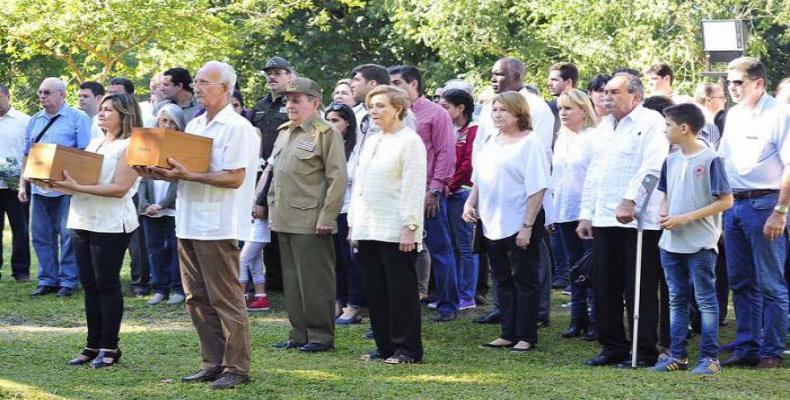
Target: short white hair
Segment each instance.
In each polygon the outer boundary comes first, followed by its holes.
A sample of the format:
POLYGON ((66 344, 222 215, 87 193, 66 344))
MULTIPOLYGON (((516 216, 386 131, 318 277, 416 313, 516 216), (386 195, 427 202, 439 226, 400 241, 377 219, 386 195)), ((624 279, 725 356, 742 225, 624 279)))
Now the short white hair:
POLYGON ((214 68, 220 71, 220 81, 228 84, 230 94, 234 91, 237 79, 237 75, 235 69, 230 65, 226 63, 218 61, 208 61, 203 65, 201 69, 205 69, 214 68))
POLYGON ((49 78, 45 78, 42 82, 41 85, 47 84, 48 85, 54 86, 56 90, 58 90, 64 93, 65 95, 66 91, 66 85, 61 79, 54 77, 47 77, 49 78))
POLYGON ((446 91, 452 89, 458 89, 466 92, 474 97, 474 90, 473 85, 461 79, 451 79, 445 83, 444 90, 446 91))

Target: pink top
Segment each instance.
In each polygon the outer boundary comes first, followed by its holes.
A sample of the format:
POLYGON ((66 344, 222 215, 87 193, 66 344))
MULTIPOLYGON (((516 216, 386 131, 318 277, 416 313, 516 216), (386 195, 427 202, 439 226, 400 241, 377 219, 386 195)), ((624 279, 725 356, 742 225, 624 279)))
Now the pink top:
POLYGON ((450 181, 454 174, 456 161, 455 146, 455 130, 450 117, 445 108, 421 96, 412 103, 411 108, 414 113, 417 124, 417 132, 421 138, 426 148, 427 158, 427 186, 428 190, 439 189, 446 193, 450 181))

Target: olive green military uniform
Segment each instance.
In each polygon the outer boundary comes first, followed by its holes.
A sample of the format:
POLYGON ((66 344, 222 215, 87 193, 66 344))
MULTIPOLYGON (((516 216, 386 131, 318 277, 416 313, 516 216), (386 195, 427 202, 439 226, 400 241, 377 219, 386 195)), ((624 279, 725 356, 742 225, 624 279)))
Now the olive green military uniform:
POLYGON ((316 224, 336 226, 336 220, 342 206, 347 178, 342 136, 317 114, 300 125, 287 122, 281 126, 272 152, 273 168, 273 179, 268 195, 270 229, 278 233, 281 257, 286 308, 292 328, 288 339, 297 343, 318 343, 333 345, 336 289, 335 276, 335 255, 332 235, 316 235, 316 224))

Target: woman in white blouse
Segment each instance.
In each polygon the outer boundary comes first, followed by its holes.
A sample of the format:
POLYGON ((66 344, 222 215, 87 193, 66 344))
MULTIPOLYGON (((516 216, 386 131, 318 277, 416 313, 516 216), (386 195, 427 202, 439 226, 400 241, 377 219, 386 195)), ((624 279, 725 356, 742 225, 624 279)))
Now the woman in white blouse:
POLYGON ((527 352, 537 345, 537 316, 541 289, 539 275, 539 250, 544 233, 545 215, 542 206, 544 194, 549 184, 549 162, 544 145, 539 136, 533 133, 528 105, 523 96, 516 92, 508 92, 497 95, 492 101, 492 119, 499 132, 485 140, 473 161, 473 189, 464 207, 464 220, 471 223, 480 217, 498 297, 501 316, 501 336, 481 346, 485 348, 510 348, 512 352, 527 352))
POLYGON ((426 152, 423 142, 417 133, 403 124, 410 102, 406 92, 394 86, 383 85, 371 90, 366 99, 368 110, 375 124, 381 128, 381 133, 369 138, 362 151, 355 175, 351 202, 348 214, 350 240, 358 250, 358 260, 364 271, 365 291, 370 313, 371 324, 377 349, 362 356, 364 360, 383 359, 390 364, 407 364, 421 361, 423 354, 421 335, 421 317, 415 265, 418 249, 422 241, 424 204, 424 181, 426 174, 426 152))
MULTIPOLYGON (((591 140, 592 132, 597 122, 596 114, 590 97, 581 90, 575 89, 560 95, 557 102, 561 126, 554 148, 552 178, 552 186, 555 215, 554 229, 558 231, 562 250, 569 265, 574 265, 591 245, 590 241, 582 241, 575 232, 579 218, 582 190, 587 170, 592 157, 591 140)), ((567 338, 582 336, 583 331, 587 333, 585 340, 596 340, 593 313, 588 316, 587 307, 588 289, 571 283, 571 320, 569 328, 561 334, 567 338)))
POLYGON ((123 312, 123 302, 120 279, 120 272, 125 252, 133 231, 138 228, 138 217, 132 198, 137 189, 138 175, 126 162, 126 152, 132 128, 141 126, 141 118, 138 104, 130 95, 119 93, 105 96, 99 108, 98 122, 105 135, 90 142, 85 150, 103 155, 103 159, 98 183, 94 185, 79 184, 64 170, 65 180, 51 183, 57 190, 73 193, 66 227, 73 230, 73 242, 81 283, 85 292, 85 306, 88 331, 87 345, 79 356, 69 361, 68 365, 78 365, 90 362, 94 368, 106 367, 116 364, 122 355, 118 346, 120 326, 123 312))

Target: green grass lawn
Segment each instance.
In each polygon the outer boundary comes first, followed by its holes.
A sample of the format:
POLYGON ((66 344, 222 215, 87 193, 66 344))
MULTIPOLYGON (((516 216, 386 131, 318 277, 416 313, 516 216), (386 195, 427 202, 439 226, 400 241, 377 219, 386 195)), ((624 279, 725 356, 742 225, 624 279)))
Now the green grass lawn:
MULTIPOLYGON (((197 337, 189 319, 181 307, 163 305, 152 307, 146 304, 147 299, 126 297, 120 345, 124 353, 118 366, 101 370, 64 366, 65 361, 77 355, 84 344, 85 322, 82 293, 66 300, 51 296, 35 299, 28 297, 36 283, 18 284, 11 279, 8 263, 10 239, 7 228, 5 237, 6 261, 0 286, 0 399, 204 399, 213 398, 252 399, 522 399, 662 398, 673 399, 728 398, 787 399, 790 395, 790 370, 757 371, 744 369, 727 369, 717 376, 705 379, 693 377, 687 372, 659 374, 643 370, 636 371, 586 367, 582 362, 598 352, 597 344, 559 338, 559 333, 568 323, 568 311, 559 306, 568 299, 556 292, 551 327, 541 330, 539 347, 533 352, 521 354, 479 349, 478 344, 494 339, 499 332, 497 326, 472 324, 471 319, 483 310, 462 313, 458 320, 438 325, 425 318, 423 331, 425 354, 424 364, 395 366, 359 361, 359 355, 373 348, 373 342, 362 338, 368 325, 337 328, 335 352, 314 355, 271 349, 271 343, 287 338, 288 324, 280 294, 272 293, 273 312, 252 315, 250 326, 253 352, 252 375, 255 382, 232 391, 214 393, 204 384, 181 384, 179 378, 195 371, 200 365, 197 337)), ((722 331, 722 343, 731 340, 734 332, 733 321, 722 331)), ((697 338, 691 340, 692 357, 696 357, 697 338)), ((121 273, 128 285, 128 267, 121 273)))

